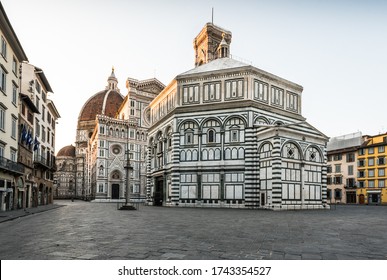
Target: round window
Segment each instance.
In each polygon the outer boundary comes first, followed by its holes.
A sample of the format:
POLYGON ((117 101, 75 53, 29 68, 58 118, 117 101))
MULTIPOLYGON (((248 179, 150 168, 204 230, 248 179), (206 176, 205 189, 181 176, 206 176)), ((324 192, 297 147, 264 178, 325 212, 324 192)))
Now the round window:
POLYGON ((117 146, 113 146, 112 151, 115 155, 122 153, 121 152, 121 147, 116 145, 117 146))

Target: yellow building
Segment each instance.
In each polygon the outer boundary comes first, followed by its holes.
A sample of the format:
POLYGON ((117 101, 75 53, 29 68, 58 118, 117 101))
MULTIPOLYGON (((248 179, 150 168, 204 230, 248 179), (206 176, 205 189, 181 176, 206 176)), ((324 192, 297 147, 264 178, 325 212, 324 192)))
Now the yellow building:
POLYGON ((374 136, 365 136, 365 141, 358 151, 358 182, 357 195, 359 204, 387 204, 386 171, 387 163, 386 159, 387 155, 387 133, 374 136))

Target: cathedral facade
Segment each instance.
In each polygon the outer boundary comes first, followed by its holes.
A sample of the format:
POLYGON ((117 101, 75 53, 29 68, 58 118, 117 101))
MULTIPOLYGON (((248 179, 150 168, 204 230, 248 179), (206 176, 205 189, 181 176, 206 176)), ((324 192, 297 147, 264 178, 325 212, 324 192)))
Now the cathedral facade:
POLYGON ((88 158, 90 174, 90 187, 93 198, 97 201, 102 201, 122 199, 127 199, 126 192, 130 192, 130 199, 145 200, 146 196, 146 165, 145 161, 146 157, 147 134, 148 122, 145 121, 145 115, 146 109, 150 103, 165 86, 156 79, 140 81, 133 79, 128 79, 126 85, 129 92, 121 104, 116 113, 115 117, 111 117, 101 114, 96 116, 96 124, 92 135, 89 140, 88 158))
POLYGON ((54 199, 65 199, 74 198, 76 193, 75 185, 76 177, 76 165, 75 146, 69 145, 61 148, 57 154, 56 159, 57 170, 54 174, 54 182, 56 182, 56 187, 54 193, 54 199))
POLYGON ((126 96, 121 95, 118 82, 113 69, 111 74, 108 78, 106 88, 90 97, 85 103, 79 114, 77 128, 75 146, 66 146, 58 152, 59 168, 56 174, 56 198, 63 198, 73 197, 79 199, 98 201, 118 201, 127 198, 126 193, 129 190, 131 199, 146 200, 146 159, 147 131, 149 124, 146 119, 147 108, 149 104, 165 86, 155 78, 141 81, 128 78, 126 84, 128 92, 126 96))
POLYGON ((230 58, 231 33, 208 22, 194 41, 195 57, 195 68, 179 75, 150 103, 148 118, 150 125, 148 134, 147 183, 147 193, 149 201, 154 205, 170 206, 263 208, 275 210, 298 209, 316 209, 328 207, 326 195, 326 145, 328 138, 309 124, 301 114, 301 96, 303 88, 299 85, 252 66, 230 58))

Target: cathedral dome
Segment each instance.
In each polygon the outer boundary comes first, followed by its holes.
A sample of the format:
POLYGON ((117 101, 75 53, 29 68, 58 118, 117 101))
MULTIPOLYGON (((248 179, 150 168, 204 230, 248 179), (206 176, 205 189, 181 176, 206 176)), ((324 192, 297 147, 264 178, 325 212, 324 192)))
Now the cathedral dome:
POLYGON ((97 114, 104 115, 110 117, 115 117, 115 115, 122 103, 124 99, 119 90, 117 86, 118 82, 114 72, 114 67, 111 74, 108 78, 108 84, 105 90, 99 92, 94 95, 88 99, 82 108, 77 121, 82 122, 94 121, 97 114))
POLYGON ((124 99, 118 91, 108 89, 110 90, 104 90, 97 93, 87 100, 80 112, 79 117, 79 121, 94 121, 97 114, 101 114, 110 117, 115 117, 115 115, 122 103, 124 99))
POLYGON ((62 148, 61 148, 57 154, 57 157, 75 157, 75 147, 71 145, 67 146, 66 146, 62 148))

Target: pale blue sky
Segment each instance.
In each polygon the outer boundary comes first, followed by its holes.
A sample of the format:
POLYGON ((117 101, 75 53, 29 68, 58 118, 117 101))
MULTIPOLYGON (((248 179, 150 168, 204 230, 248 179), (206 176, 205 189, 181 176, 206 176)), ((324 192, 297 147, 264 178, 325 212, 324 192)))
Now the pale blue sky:
POLYGON ((115 67, 121 93, 126 94, 125 81, 127 77, 142 79, 154 77, 167 84, 177 75, 194 67, 193 40, 205 23, 211 21, 211 8, 214 7, 214 23, 233 32, 231 54, 250 62, 255 66, 303 86, 302 114, 312 125, 330 137, 359 131, 372 135, 387 131, 386 107, 387 103, 387 1, 302 1, 228 1, 206 0, 189 1, 113 0, 109 1, 73 0, 60 1, 40 0, 3 0, 1 1, 31 63, 43 69, 54 91, 53 99, 62 117, 57 128, 57 139, 56 150, 74 142, 78 114, 85 101, 95 93, 105 88, 107 79, 111 72, 111 66, 115 67))

